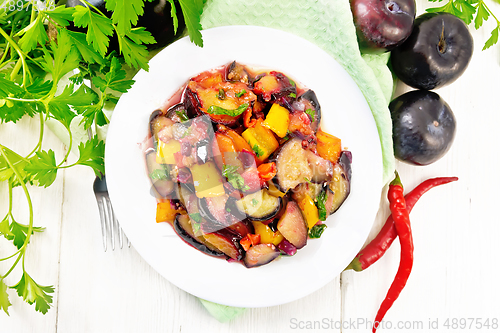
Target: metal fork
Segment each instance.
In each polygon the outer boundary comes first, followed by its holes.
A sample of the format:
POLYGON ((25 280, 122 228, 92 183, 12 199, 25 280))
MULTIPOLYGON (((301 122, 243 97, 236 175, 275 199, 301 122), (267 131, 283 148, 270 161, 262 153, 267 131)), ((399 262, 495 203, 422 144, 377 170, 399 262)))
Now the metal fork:
POLYGON ((130 247, 130 242, 124 234, 115 216, 109 196, 106 181, 105 174, 101 178, 97 177, 94 182, 93 187, 94 192, 98 206, 100 218, 102 235, 104 251, 107 251, 108 238, 110 239, 112 251, 115 249, 115 239, 118 238, 118 243, 121 250, 123 248, 124 238, 125 238, 128 247, 130 247))
MULTIPOLYGON (((124 238, 125 238, 128 247, 130 247, 130 242, 124 234, 115 216, 109 196, 105 175, 101 173, 101 177, 96 177, 93 184, 93 188, 99 211, 103 243, 104 251, 107 252, 108 238, 110 239, 112 251, 115 249, 115 239, 118 238, 119 246, 121 250, 123 248, 124 238)), ((89 127, 88 132, 89 140, 93 137, 91 129, 89 127)))

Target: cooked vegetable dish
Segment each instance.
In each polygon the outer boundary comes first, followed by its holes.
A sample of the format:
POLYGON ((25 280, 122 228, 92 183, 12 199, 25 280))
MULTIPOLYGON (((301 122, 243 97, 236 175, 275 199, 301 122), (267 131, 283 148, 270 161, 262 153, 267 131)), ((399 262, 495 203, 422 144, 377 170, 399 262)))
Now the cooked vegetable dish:
POLYGON ((297 250, 305 246, 309 238, 319 238, 327 226, 323 222, 340 207, 349 194, 351 177, 351 153, 342 149, 341 139, 320 130, 321 108, 314 91, 301 87, 283 73, 272 71, 259 71, 233 61, 226 66, 201 73, 188 81, 164 108, 154 111, 150 118, 150 143, 145 153, 147 167, 157 201, 156 222, 169 222, 178 235, 187 243, 205 254, 241 262, 248 268, 264 265, 283 255, 294 255, 297 250))

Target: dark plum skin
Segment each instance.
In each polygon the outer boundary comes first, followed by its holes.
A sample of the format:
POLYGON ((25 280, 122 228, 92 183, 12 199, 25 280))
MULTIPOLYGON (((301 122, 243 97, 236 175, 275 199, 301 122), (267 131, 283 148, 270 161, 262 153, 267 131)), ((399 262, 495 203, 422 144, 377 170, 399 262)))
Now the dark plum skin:
POLYGON ((454 81, 463 74, 471 59, 473 51, 473 39, 466 25, 462 20, 451 14, 450 13, 427 13, 420 16, 416 19, 413 31, 409 38, 400 46, 391 52, 391 64, 394 74, 402 81, 413 88, 430 90, 442 87, 454 81))
POLYGON ((411 33, 416 13, 416 7, 415 0, 350 0, 351 9, 353 16, 360 49, 364 53, 382 53, 393 49, 405 41, 411 33))
POLYGON ((456 125, 454 114, 446 102, 437 94, 433 92, 424 90, 417 90, 403 94, 392 101, 389 106, 393 123, 393 138, 395 155, 399 160, 416 165, 428 165, 440 159, 450 148, 454 140, 456 125))

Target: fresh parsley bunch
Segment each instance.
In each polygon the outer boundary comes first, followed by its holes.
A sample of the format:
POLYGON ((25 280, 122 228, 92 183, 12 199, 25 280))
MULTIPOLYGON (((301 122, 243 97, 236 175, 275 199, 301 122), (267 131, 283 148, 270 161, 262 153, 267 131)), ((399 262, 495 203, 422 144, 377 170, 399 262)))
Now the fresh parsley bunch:
MULTIPOLYGON (((500 30, 500 22, 493 13, 487 6, 484 0, 449 0, 444 6, 440 7, 430 8, 425 11, 430 12, 448 12, 460 18, 468 25, 474 22, 474 26, 476 30, 480 28, 487 19, 491 16, 496 21, 497 25, 492 31, 489 39, 485 43, 483 50, 487 49, 497 43, 500 30)), ((440 2, 443 0, 428 0, 434 2, 438 1, 440 2)))
MULTIPOLYGON (((142 27, 135 27, 139 16, 143 14, 144 0, 106 0, 106 9, 113 13, 110 19, 86 1, 82 0, 85 6, 67 7, 52 0, 0 0, 0 122, 15 122, 26 116, 39 119, 39 140, 30 153, 23 156, 0 143, 0 181, 8 183, 9 208, 4 217, 0 216, 0 235, 11 241, 17 250, 9 254, 0 254, 0 261, 12 261, 11 267, 5 272, 0 272, 0 308, 8 314, 8 309, 11 305, 7 289, 14 289, 28 304, 35 304, 35 310, 45 314, 51 306, 54 287, 39 285, 27 272, 24 261, 26 252, 31 236, 36 232, 42 232, 43 228, 33 226, 33 207, 29 191, 30 186, 49 186, 55 181, 58 170, 78 165, 90 166, 98 176, 104 173, 104 142, 95 137, 77 145, 79 156, 74 162, 68 162, 73 144, 71 123, 81 118, 80 123, 85 129, 101 127, 109 122, 103 111, 104 103, 117 103, 116 94, 126 92, 134 82, 126 78, 124 67, 148 69, 148 52, 145 44, 156 43, 151 34, 142 27), (69 146, 65 156, 56 157, 53 150, 42 146, 46 122, 50 118, 62 124, 69 134, 69 146), (29 219, 23 223, 16 220, 13 211, 13 192, 19 186, 25 194, 29 209, 29 219), (4 281, 21 261, 23 274, 17 284, 10 286, 4 281), (115 34, 119 44, 119 52, 108 53, 109 40, 115 34), (70 30, 71 25, 85 29, 85 33, 70 30), (92 87, 86 84, 87 80, 93 83, 92 87)), ((200 18, 205 0, 179 0, 191 41, 202 47, 200 18)), ((172 5, 175 30, 178 26, 173 0, 168 0, 172 5)))

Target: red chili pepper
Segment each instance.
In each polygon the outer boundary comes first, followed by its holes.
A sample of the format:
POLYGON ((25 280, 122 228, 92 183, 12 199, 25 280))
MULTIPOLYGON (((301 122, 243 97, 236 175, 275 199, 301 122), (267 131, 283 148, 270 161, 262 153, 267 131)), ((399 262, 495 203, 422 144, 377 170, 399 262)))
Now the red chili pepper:
POLYGON ((412 269, 413 263, 413 241, 409 216, 409 213, 406 206, 406 202, 403 193, 403 186, 396 171, 396 178, 389 184, 388 198, 394 222, 400 242, 401 248, 400 264, 394 280, 389 290, 376 315, 372 332, 375 333, 378 326, 387 312, 398 297, 406 284, 412 269))
MULTIPOLYGON (((389 248, 398 235, 394 223, 393 216, 390 215, 382 228, 374 239, 360 251, 346 269, 352 269, 356 271, 362 271, 368 268, 382 257, 389 248)), ((406 208, 410 214, 414 206, 422 196, 425 193, 432 188, 440 185, 450 183, 459 179, 456 177, 439 177, 426 180, 421 183, 405 196, 406 204, 406 208)))

